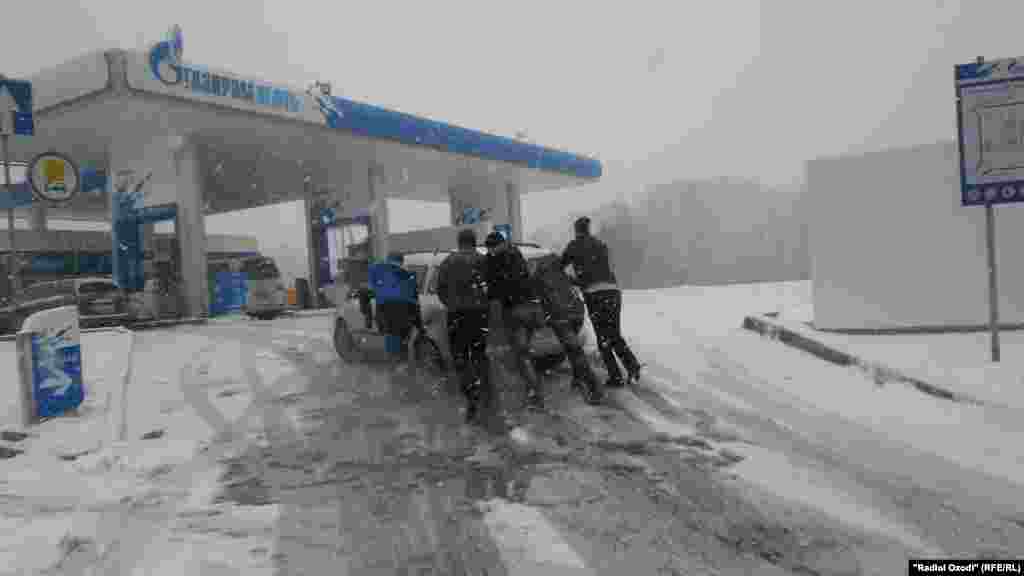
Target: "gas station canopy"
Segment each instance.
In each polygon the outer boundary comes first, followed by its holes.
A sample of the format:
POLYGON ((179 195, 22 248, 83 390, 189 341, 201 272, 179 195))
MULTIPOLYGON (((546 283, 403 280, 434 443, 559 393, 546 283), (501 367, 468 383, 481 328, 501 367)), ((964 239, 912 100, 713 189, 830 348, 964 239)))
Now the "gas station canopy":
POLYGON ((106 175, 63 207, 45 209, 43 217, 107 220, 112 222, 113 275, 122 287, 136 290, 142 283, 143 226, 165 219, 173 219, 178 243, 177 256, 187 313, 200 316, 208 309, 205 216, 301 199, 309 206, 327 206, 340 222, 366 220, 372 239, 371 255, 376 258, 394 248, 441 246, 454 241, 454 226, 503 227, 514 238, 522 232, 520 198, 525 193, 580 185, 600 179, 602 168, 597 160, 346 99, 317 88, 304 90, 236 74, 184 60, 180 28, 145 51, 113 50, 85 55, 33 76, 35 136, 11 139, 12 160, 23 162, 52 149, 72 158, 84 173, 106 175), (390 235, 387 200, 391 198, 450 203, 452 218, 448 227, 390 235), (459 214, 479 214, 470 223, 459 214))
MULTIPOLYGON (((374 166, 385 179, 388 197, 438 201, 446 200, 451 187, 493 187, 505 182, 515 183, 521 193, 580 185, 601 178, 602 166, 597 160, 313 91, 306 91, 181 61, 181 51, 166 41, 156 43, 148 53, 116 50, 85 55, 33 76, 36 137, 12 139, 12 159, 24 162, 39 152, 55 149, 72 156, 81 167, 104 170, 109 164, 109 147, 114 141, 165 135, 172 143, 183 138, 196 147, 207 213, 224 212, 298 199, 321 188, 341 189, 341 196, 361 205, 358 184, 349 192, 352 182, 363 182, 367 167, 374 166)), ((110 217, 105 193, 82 194, 68 208, 78 216, 93 212, 99 220, 110 217)))

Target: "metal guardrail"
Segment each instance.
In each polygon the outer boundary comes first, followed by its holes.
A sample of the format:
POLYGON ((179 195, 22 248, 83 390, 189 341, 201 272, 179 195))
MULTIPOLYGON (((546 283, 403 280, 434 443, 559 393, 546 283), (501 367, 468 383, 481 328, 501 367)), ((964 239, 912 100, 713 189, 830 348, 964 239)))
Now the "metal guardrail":
MULTIPOLYGON (((141 322, 132 322, 110 326, 99 326, 81 327, 79 331, 84 334, 98 333, 123 330, 138 331, 180 325, 199 325, 207 323, 208 318, 198 318, 191 317, 187 318, 180 318, 153 320, 141 322)), ((14 342, 17 337, 17 333, 9 333, 5 334, 0 334, 0 342, 14 342)), ((80 324, 92 324, 95 322, 88 320, 84 322, 80 324)), ((114 319, 119 317, 115 316, 109 318, 114 319)), ((87 317, 91 319, 96 317, 87 317)))

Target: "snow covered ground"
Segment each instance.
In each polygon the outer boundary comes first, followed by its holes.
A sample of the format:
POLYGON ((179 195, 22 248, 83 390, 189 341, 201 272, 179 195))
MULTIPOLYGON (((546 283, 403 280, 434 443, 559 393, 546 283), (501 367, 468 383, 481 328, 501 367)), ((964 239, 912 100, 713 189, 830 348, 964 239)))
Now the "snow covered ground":
MULTIPOLYGON (((1018 440, 1024 432, 1024 420, 1009 410, 998 413, 984 407, 954 403, 922 394, 908 386, 894 385, 879 387, 857 370, 841 368, 741 328, 742 318, 751 313, 779 312, 790 317, 808 313, 811 289, 808 282, 712 287, 680 287, 668 290, 628 292, 624 293, 623 330, 641 358, 675 373, 679 379, 661 384, 677 389, 682 397, 694 386, 743 412, 755 413, 761 408, 709 382, 705 375, 723 367, 750 388, 766 392, 800 410, 827 414, 863 426, 966 467, 1024 485, 1024 446, 1018 440)), ((760 471, 751 468, 758 459, 768 467, 774 458, 755 458, 737 469, 751 478, 775 474, 767 469, 760 471)), ((911 348, 923 349, 919 341, 934 336, 899 337, 911 348)), ((898 346, 892 338, 877 349, 898 346)))
POLYGON ((963 333, 889 335, 850 335, 816 331, 806 325, 812 318, 809 302, 806 306, 783 307, 779 318, 782 322, 829 345, 870 361, 882 364, 929 383, 986 403, 1024 410, 1024 331, 1001 332, 1001 363, 990 362, 990 337, 988 332, 963 333))
MULTIPOLYGON (((203 526, 201 532, 189 531, 190 520, 174 520, 180 511, 211 509, 217 487, 218 466, 195 457, 214 436, 231 430, 250 438, 262 432, 261 414, 249 410, 254 400, 245 366, 256 369, 268 387, 291 370, 285 361, 268 350, 243 349, 238 342, 219 341, 188 331, 169 330, 135 335, 113 332, 82 334, 83 368, 87 396, 79 415, 52 419, 33 427, 27 440, 6 443, 26 452, 0 462, 0 490, 5 506, 0 507, 0 566, 29 572, 51 568, 66 554, 67 535, 93 542, 127 537, 146 573, 190 573, 188 559, 198 557, 213 562, 215 556, 232 556, 221 561, 232 566, 249 566, 247 573, 270 573, 273 536, 263 529, 272 526, 277 507, 220 507, 215 518, 228 528, 203 526), (125 501, 158 502, 167 526, 146 526, 136 534, 119 529, 116 507, 125 501), (120 386, 130 356, 133 370, 124 395, 120 386), (118 441, 122 397, 126 416, 123 441, 118 441), (254 516, 265 519, 255 523, 260 529, 247 530, 245 517, 254 516), (250 557, 252 549, 268 551, 261 558, 250 557), (62 510, 60 519, 45 510, 62 510), (249 535, 240 541, 236 536, 243 531, 249 535)), ((1 396, 5 430, 17 422, 17 402, 12 393, 1 396)), ((15 355, 13 342, 0 349, 0 370, 13 375, 15 355)))
MULTIPOLYGON (((258 391, 249 381, 255 366, 266 386, 288 382, 289 364, 272 350, 257 349, 234 340, 205 336, 195 329, 145 332, 133 346, 133 370, 127 393, 125 443, 115 443, 118 384, 128 356, 129 337, 118 333, 83 334, 87 400, 80 416, 44 421, 23 444, 26 454, 0 462, 0 491, 5 497, 64 505, 73 511, 59 520, 51 514, 16 516, 5 513, 0 521, 0 565, 33 569, 54 565, 68 533, 88 538, 103 530, 94 510, 127 497, 141 500, 157 489, 157 476, 173 468, 188 469, 201 447, 229 428, 251 439, 260 437, 260 414, 251 410, 258 391), (86 454, 73 460, 61 460, 60 454, 86 454), (117 454, 119 465, 109 466, 111 455, 117 454)), ((947 402, 899 385, 879 387, 857 370, 840 368, 742 329, 742 320, 747 314, 777 312, 789 319, 806 317, 811 303, 807 282, 625 292, 623 330, 641 358, 676 376, 658 383, 676 390, 683 399, 696 388, 741 413, 757 414, 765 408, 758 401, 766 396, 791 406, 795 412, 822 415, 856 424, 968 468, 1024 485, 1024 447, 1017 440, 1024 431, 1024 419, 976 406, 947 402), (736 386, 722 386, 708 375, 717 371, 737 380, 736 386)), ((848 490, 806 462, 753 445, 737 445, 734 450, 746 458, 730 471, 749 482, 786 498, 824 510, 853 525, 891 534, 913 548, 929 552, 929 543, 916 540, 913 532, 870 510, 853 488, 848 490)), ((216 516, 249 536, 233 553, 215 528, 205 527, 202 537, 169 508, 167 529, 156 537, 140 536, 138 555, 147 573, 194 571, 185 559, 210 556, 212 549, 234 556, 223 561, 236 567, 249 562, 251 572, 270 570, 265 558, 250 558, 247 551, 262 549, 273 554, 272 535, 264 531, 278 512, 272 507, 233 507, 216 516)), ((219 470, 208 467, 193 470, 175 487, 188 495, 178 510, 210 510, 219 470)), ((512 534, 527 524, 517 509, 490 506, 485 517, 492 530, 512 534)), ((565 553, 556 558, 532 558, 528 564, 560 570, 580 569, 576 557, 565 553)), ((694 431, 652 412, 646 422, 653 428, 674 436, 694 431)), ((319 331, 277 329, 280 338, 298 336, 329 341, 329 326, 319 331)), ((0 344, 0 369, 14 374, 13 343, 0 344)), ((10 424, 17 414, 13 394, 0 396, 0 410, 10 424)), ((530 542, 513 542, 501 554, 519 558, 530 542)), ((904 339, 908 350, 931 336, 871 337, 904 339)), ((806 421, 794 417, 793 429, 806 421)), ((290 391, 274 389, 276 396, 290 391)))

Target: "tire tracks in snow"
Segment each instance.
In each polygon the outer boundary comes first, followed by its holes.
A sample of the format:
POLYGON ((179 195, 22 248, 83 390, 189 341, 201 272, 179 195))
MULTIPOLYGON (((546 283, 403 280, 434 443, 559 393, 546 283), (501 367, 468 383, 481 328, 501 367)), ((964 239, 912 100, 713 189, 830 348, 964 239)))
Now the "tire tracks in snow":
MULTIPOLYGON (((677 323, 672 322, 680 344, 700 351, 701 364, 690 374, 679 374, 657 364, 647 385, 658 394, 681 405, 692 403, 685 392, 715 388, 760 408, 754 415, 736 406, 727 407, 731 418, 756 434, 760 445, 795 459, 793 465, 819 470, 839 490, 855 495, 881 517, 911 528, 911 533, 948 552, 975 555, 979 550, 1002 556, 1014 549, 1013 542, 1024 543, 1024 531, 1007 519, 1006 505, 1020 513, 1021 506, 1015 487, 1002 480, 962 466, 842 416, 825 412, 769 380, 750 371, 760 362, 737 358, 714 345, 707 345, 677 323)), ((773 357, 776 363, 792 355, 794 361, 806 360, 799 353, 780 347, 773 357)), ((828 366, 826 372, 845 373, 842 368, 828 366)))

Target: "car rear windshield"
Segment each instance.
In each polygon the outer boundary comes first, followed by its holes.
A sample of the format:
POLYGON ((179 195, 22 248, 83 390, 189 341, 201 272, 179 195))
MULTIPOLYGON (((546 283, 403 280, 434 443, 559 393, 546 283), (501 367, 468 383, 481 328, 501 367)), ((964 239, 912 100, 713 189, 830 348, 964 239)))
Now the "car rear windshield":
POLYGON ((245 261, 242 267, 242 272, 246 274, 250 280, 256 280, 275 279, 280 277, 279 271, 272 259, 256 259, 245 261))
POLYGON ((80 295, 97 295, 117 292, 117 287, 113 282, 95 281, 90 282, 84 282, 80 284, 78 290, 80 295))

